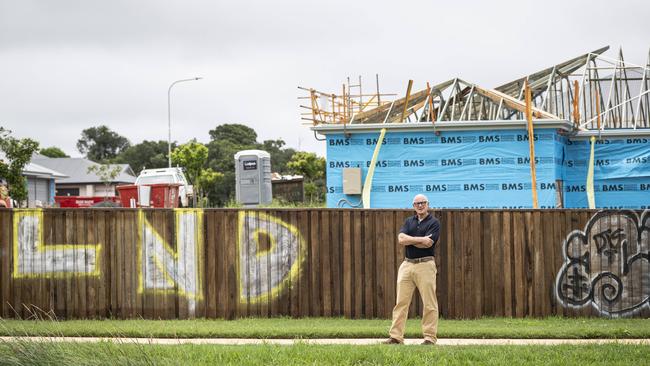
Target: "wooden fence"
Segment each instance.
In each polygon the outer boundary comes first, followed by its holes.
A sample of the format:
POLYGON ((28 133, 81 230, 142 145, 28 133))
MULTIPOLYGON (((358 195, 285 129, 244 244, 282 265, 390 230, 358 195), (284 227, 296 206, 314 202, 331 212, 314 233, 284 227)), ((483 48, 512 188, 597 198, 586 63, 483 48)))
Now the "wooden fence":
MULTIPOLYGON (((408 210, 301 209, 244 210, 230 209, 184 210, 90 209, 4 210, 0 210, 0 316, 26 318, 47 312, 61 318, 177 318, 200 317, 217 318, 291 316, 343 316, 353 318, 390 318, 395 299, 397 271, 404 253, 395 240, 408 210)), ((482 316, 537 317, 552 315, 569 316, 649 316, 650 287, 650 214, 631 211, 548 210, 445 210, 432 212, 441 222, 442 233, 436 246, 437 286, 440 314, 447 318, 473 318, 482 316)), ((410 315, 421 313, 420 299, 415 296, 410 315)))

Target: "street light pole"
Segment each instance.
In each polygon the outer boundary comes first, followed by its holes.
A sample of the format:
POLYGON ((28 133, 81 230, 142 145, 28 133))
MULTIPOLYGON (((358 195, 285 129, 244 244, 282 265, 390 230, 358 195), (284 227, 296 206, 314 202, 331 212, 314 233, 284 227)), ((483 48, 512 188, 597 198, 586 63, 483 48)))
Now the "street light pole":
POLYGON ((192 81, 194 81, 202 79, 202 77, 193 77, 195 78, 187 79, 183 79, 174 81, 169 87, 168 90, 168 163, 170 168, 172 167, 171 158, 171 108, 170 104, 171 90, 174 85, 178 83, 192 81))

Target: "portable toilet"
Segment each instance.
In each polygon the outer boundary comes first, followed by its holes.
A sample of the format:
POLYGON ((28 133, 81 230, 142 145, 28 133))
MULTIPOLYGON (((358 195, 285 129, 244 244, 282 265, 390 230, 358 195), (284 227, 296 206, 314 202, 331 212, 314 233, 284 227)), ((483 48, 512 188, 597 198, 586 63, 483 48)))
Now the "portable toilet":
POLYGON ((245 150, 237 152, 234 156, 235 160, 236 188, 236 200, 240 203, 247 207, 256 206, 271 203, 272 199, 271 162, 269 153, 261 150, 245 150))

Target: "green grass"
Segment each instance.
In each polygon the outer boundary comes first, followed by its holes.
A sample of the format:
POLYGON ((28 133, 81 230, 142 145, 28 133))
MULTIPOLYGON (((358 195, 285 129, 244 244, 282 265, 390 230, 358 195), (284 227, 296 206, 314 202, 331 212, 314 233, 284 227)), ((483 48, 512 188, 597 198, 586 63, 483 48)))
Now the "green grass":
POLYGON ((374 345, 368 346, 333 345, 329 346, 300 344, 289 346, 265 345, 249 346, 181 345, 149 345, 98 343, 81 344, 65 343, 1 342, 0 347, 0 365, 102 365, 106 364, 125 365, 285 365, 391 365, 474 364, 497 365, 507 364, 550 365, 643 365, 650 359, 650 347, 646 346, 614 344, 598 345, 522 346, 451 346, 447 347, 374 345))
MULTIPOLYGON (((369 320, 355 320, 340 318, 305 318, 301 319, 281 318, 246 318, 235 320, 76 320, 62 321, 40 320, 0 320, 0 335, 67 336, 110 336, 180 338, 256 338, 260 339, 273 338, 383 338, 387 336, 390 320, 373 319, 369 320)), ((438 334, 439 338, 569 338, 573 339, 588 338, 650 338, 650 319, 611 319, 589 318, 567 318, 552 317, 543 319, 486 318, 473 320, 440 320, 438 334)), ((419 319, 408 319, 406 330, 406 338, 418 338, 422 336, 419 319)))

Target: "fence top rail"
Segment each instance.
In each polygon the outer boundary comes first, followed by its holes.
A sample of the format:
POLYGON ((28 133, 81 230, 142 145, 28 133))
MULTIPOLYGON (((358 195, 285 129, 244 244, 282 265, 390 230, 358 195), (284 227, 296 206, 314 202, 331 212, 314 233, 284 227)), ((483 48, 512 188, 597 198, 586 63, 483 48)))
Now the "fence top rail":
MULTIPOLYGON (((177 209, 167 208, 36 208, 0 208, 0 212, 6 212, 26 210, 37 210, 59 212, 63 211, 70 212, 134 212, 140 210, 147 212, 178 211, 179 210, 200 210, 204 212, 229 212, 252 211, 301 212, 299 211, 318 212, 322 211, 329 212, 339 211, 344 212, 413 212, 412 208, 368 208, 364 209, 354 208, 342 208, 304 207, 300 208, 288 207, 284 208, 280 207, 265 208, 253 207, 249 208, 201 208, 193 209, 181 208, 177 209)), ((619 208, 600 208, 593 209, 581 208, 577 209, 571 208, 542 208, 538 209, 528 208, 510 208, 506 209, 488 208, 473 208, 469 209, 459 208, 431 208, 429 212, 516 212, 520 213, 531 212, 580 212, 595 213, 601 211, 627 211, 644 212, 644 209, 619 208)))

